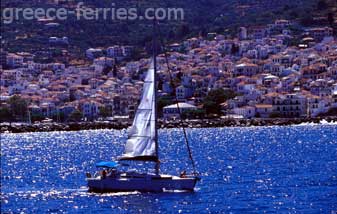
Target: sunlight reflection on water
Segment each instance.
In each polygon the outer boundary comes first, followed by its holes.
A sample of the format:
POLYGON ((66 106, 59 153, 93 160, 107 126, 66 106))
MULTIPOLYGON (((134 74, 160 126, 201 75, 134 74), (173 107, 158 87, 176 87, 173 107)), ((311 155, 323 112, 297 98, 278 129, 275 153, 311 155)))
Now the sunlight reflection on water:
MULTIPOLYGON (((90 212, 125 213, 211 213, 233 212, 238 213, 267 211, 268 212, 298 212, 326 213, 336 209, 337 194, 336 190, 337 182, 337 126, 308 126, 281 127, 222 128, 214 129, 189 129, 188 133, 192 146, 193 154, 202 179, 198 184, 195 193, 175 192, 167 192, 159 194, 141 194, 137 192, 101 194, 88 193, 85 180, 85 172, 95 172, 95 162, 109 160, 120 155, 123 151, 126 138, 126 131, 102 130, 89 131, 13 134, 1 134, 1 159, 2 171, 1 180, 2 186, 1 193, 2 205, 0 211, 10 213, 86 213, 90 212)), ((191 170, 181 131, 178 129, 160 130, 160 150, 163 173, 178 174, 184 169, 191 170)), ((134 164, 130 167, 146 171, 150 164, 134 164)))

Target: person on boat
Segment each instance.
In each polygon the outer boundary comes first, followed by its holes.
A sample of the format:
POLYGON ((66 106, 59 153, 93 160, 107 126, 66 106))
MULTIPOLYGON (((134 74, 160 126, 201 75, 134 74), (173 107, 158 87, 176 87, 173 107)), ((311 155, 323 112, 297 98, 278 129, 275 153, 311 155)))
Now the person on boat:
POLYGON ((115 169, 109 169, 108 172, 107 177, 116 177, 117 175, 117 170, 115 169))
POLYGON ((182 178, 186 178, 187 176, 186 175, 186 171, 185 170, 181 172, 180 177, 182 178))
POLYGON ((102 178, 105 179, 106 177, 106 173, 107 175, 106 170, 103 170, 102 173, 102 178))

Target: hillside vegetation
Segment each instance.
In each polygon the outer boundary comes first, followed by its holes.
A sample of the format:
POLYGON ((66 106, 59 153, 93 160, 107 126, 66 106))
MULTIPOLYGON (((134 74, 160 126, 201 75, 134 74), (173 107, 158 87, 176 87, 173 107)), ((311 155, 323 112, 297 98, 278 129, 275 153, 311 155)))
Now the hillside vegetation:
MULTIPOLYGON (((177 8, 183 8, 185 12, 185 19, 182 21, 162 21, 161 24, 166 41, 180 41, 188 37, 211 32, 234 34, 239 26, 244 26, 264 24, 270 23, 274 20, 280 18, 291 19, 295 19, 305 25, 311 26, 316 24, 314 18, 317 17, 323 17, 334 16, 336 13, 336 0, 230 0, 167 0, 163 1, 157 0, 146 1, 126 0, 121 1, 99 0, 85 0, 84 4, 94 8, 111 7, 111 3, 115 2, 115 8, 128 8, 135 7, 142 11, 146 8, 150 7, 177 8)), ((35 20, 28 21, 24 20, 17 21, 11 24, 3 25, 1 29, 4 41, 4 47, 10 51, 23 51, 50 50, 48 42, 48 37, 55 36, 61 37, 65 36, 69 37, 70 44, 67 48, 70 52, 79 55, 83 54, 84 50, 90 47, 105 47, 117 44, 125 44, 134 45, 137 47, 143 47, 151 40, 152 32, 150 21, 130 21, 94 20, 90 21, 86 20, 76 20, 75 17, 71 17, 64 21, 56 21, 62 25, 55 29, 47 29, 40 23, 35 20)), ((45 3, 35 0, 27 0, 23 1, 1 0, 2 8, 9 7, 46 7, 56 6, 51 3, 45 3)), ((74 8, 78 1, 73 0, 69 2, 65 1, 56 7, 65 7, 74 8)))

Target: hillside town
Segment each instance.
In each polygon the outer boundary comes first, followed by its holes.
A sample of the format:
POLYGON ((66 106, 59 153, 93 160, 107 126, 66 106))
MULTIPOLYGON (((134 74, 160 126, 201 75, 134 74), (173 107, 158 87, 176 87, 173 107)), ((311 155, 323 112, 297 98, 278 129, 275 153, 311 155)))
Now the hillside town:
MULTIPOLYGON (((168 45, 167 56, 163 53, 158 56, 158 94, 161 99, 160 108, 161 117, 167 120, 180 118, 179 110, 188 118, 210 117, 259 118, 312 118, 327 114, 336 114, 337 104, 337 41, 332 28, 328 27, 302 28, 288 20, 277 20, 272 24, 265 26, 239 27, 236 37, 209 32, 207 36, 190 38, 182 42, 168 45)), ((133 117, 138 105, 142 91, 143 81, 150 64, 150 57, 135 61, 127 60, 134 49, 130 46, 119 46, 115 45, 107 49, 91 48, 85 52, 89 63, 81 65, 67 65, 60 63, 51 63, 45 64, 34 62, 34 55, 27 53, 9 53, 1 50, 1 111, 10 113, 13 102, 23 100, 27 105, 22 115, 16 114, 12 120, 43 120, 48 118, 64 122, 75 120, 89 121, 117 117, 133 117)), ((50 38, 50 42, 69 42, 67 38, 50 38)))

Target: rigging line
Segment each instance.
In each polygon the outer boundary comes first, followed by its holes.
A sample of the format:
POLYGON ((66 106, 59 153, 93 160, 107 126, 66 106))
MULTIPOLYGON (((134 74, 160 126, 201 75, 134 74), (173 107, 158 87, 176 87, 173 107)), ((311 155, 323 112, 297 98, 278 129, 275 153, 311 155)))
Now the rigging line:
MULTIPOLYGON (((153 105, 154 111, 153 111, 155 119, 154 125, 155 127, 155 153, 158 160, 159 160, 159 154, 158 135, 158 129, 157 125, 158 121, 157 122, 158 116, 157 102, 156 101, 158 96, 157 91, 157 66, 157 49, 156 51, 157 45, 157 32, 156 19, 154 19, 153 22, 153 67, 153 76, 154 74, 153 80, 154 84, 153 91, 154 89, 153 105)), ((155 167, 156 174, 158 175, 160 170, 160 161, 156 162, 155 167)), ((151 114, 151 120, 152 118, 153 114, 152 116, 151 114)))
MULTIPOLYGON (((177 97, 175 94, 175 100, 177 104, 177 108, 180 116, 180 120, 182 124, 182 127, 184 135, 185 141, 189 155, 189 157, 191 161, 193 169, 193 174, 196 175, 197 175, 197 173, 195 163, 193 158, 192 153, 189 142, 187 136, 186 130, 184 124, 184 120, 183 122, 182 116, 179 105, 179 102, 177 97)), ((159 22, 157 25, 158 35, 159 33, 159 38, 161 45, 162 45, 165 58, 165 62, 167 65, 170 81, 171 85, 173 85, 172 81, 173 79, 171 71, 171 68, 169 64, 168 57, 165 44, 163 40, 161 32, 159 22)))

